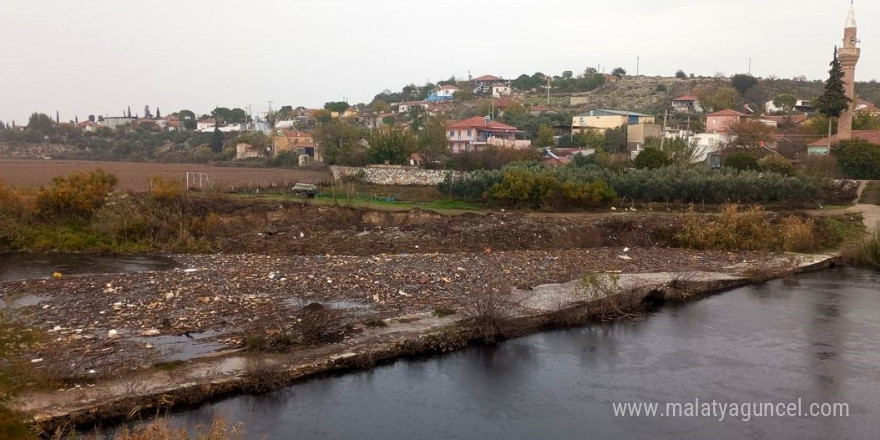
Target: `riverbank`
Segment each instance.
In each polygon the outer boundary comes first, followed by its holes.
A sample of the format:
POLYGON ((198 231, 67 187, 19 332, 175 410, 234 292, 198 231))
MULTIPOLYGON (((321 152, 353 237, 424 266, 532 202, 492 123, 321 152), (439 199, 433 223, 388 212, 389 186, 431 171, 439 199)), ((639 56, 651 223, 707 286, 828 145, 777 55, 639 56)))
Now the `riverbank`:
POLYGON ((60 303, 71 303, 64 295, 35 305, 46 324, 62 327, 54 332, 65 346, 86 340, 70 350, 81 355, 103 353, 95 359, 113 358, 110 353, 129 353, 121 358, 142 357, 159 345, 139 339, 157 329, 165 337, 184 330, 192 343, 225 341, 222 348, 197 354, 185 362, 169 362, 148 369, 99 379, 99 374, 51 391, 25 392, 13 401, 12 407, 29 415, 32 425, 47 432, 59 426, 85 425, 123 419, 139 413, 196 404, 225 395, 272 389, 313 376, 369 366, 403 357, 456 350, 477 339, 525 335, 550 327, 568 325, 654 299, 681 300, 782 275, 827 267, 835 262, 834 257, 688 251, 669 249, 599 249, 577 251, 488 253, 483 254, 281 258, 260 256, 196 256, 178 257, 188 270, 15 283, 16 292, 26 294, 42 283, 63 282, 55 291, 86 298, 77 288, 101 289, 89 296, 99 298, 70 313, 52 312, 60 303), (269 340, 277 344, 294 334, 282 324, 298 320, 295 309, 305 309, 302 297, 346 314, 348 323, 335 342, 317 344, 292 340, 281 349, 267 347, 269 340), (174 305, 150 305, 158 301, 136 285, 183 285, 218 291, 220 279, 247 293, 230 304, 223 295, 200 296, 202 291, 179 288, 171 291, 156 288, 153 293, 174 305), (89 323, 116 315, 127 327, 114 329, 93 325, 89 330, 54 323, 72 314, 89 323), (481 310, 499 310, 499 316, 482 316, 474 311, 473 297, 504 300, 481 310), (229 277, 222 265, 232 259, 254 272, 248 277, 229 277), (161 321, 176 316, 171 328, 152 328, 138 317, 146 315, 161 321), (489 294, 476 287, 506 285, 515 287, 509 295, 489 294), (586 282, 569 280, 600 268, 612 272, 586 282), (203 338, 203 334, 217 327, 233 331, 203 338), (262 329, 262 347, 257 347, 254 329, 262 329), (308 297, 310 291, 329 292, 326 298, 308 297), (129 296, 145 298, 130 308, 129 296), (296 297, 295 308, 288 305, 296 297), (117 330, 112 339, 107 332, 117 330))

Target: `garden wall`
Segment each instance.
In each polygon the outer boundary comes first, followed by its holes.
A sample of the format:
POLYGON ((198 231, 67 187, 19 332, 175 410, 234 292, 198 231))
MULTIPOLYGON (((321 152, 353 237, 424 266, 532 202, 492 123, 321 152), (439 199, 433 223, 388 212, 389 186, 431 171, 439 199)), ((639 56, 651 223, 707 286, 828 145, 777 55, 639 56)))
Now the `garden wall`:
POLYGON ((353 178, 368 183, 380 185, 432 186, 437 185, 443 181, 448 173, 452 172, 454 177, 458 177, 468 173, 444 170, 428 170, 415 167, 391 165, 371 165, 364 167, 330 166, 335 181, 347 178, 353 178))

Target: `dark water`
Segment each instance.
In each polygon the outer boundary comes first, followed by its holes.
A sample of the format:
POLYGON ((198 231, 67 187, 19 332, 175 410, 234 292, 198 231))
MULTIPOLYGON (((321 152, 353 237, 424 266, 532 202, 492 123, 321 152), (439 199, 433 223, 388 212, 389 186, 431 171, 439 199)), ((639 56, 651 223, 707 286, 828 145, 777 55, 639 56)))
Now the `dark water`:
POLYGON ((542 334, 511 341, 492 348, 476 348, 424 361, 402 361, 370 371, 310 381, 273 394, 233 398, 173 417, 175 423, 185 426, 209 423, 215 416, 246 423, 247 438, 296 439, 583 439, 592 438, 647 439, 877 438, 880 434, 880 282, 880 274, 847 267, 732 291, 686 305, 663 307, 641 321, 542 334), (755 418, 747 422, 738 419, 614 417, 611 402, 691 402, 695 399, 724 402, 788 402, 801 398, 805 402, 848 402, 849 418, 755 418))
POLYGON ((109 256, 70 254, 0 254, 0 281, 4 281, 43 278, 50 278, 54 272, 59 272, 65 275, 110 273, 121 273, 160 270, 170 269, 176 266, 172 259, 154 256, 109 256))

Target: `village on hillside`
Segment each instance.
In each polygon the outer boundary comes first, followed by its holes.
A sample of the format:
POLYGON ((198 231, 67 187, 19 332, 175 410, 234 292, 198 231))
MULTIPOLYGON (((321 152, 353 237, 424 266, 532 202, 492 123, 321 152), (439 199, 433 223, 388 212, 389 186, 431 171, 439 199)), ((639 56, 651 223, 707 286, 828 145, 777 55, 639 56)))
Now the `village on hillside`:
POLYGON ((720 168, 730 156, 759 159, 774 155, 795 164, 809 156, 829 155, 830 146, 848 138, 880 143, 880 111, 875 103, 880 97, 880 88, 875 81, 858 83, 855 69, 859 56, 854 12, 850 11, 844 43, 833 55, 843 71, 849 106, 839 115, 816 103, 826 91, 823 82, 795 79, 759 78, 744 74, 698 77, 678 70, 673 78, 631 75, 620 67, 607 74, 592 68, 553 75, 538 73, 508 79, 490 74, 403 87, 399 92, 382 91, 370 103, 327 102, 323 108, 284 106, 264 110, 217 107, 209 114, 198 115, 189 109, 163 114, 158 107, 133 114, 130 107, 115 115, 90 115, 64 123, 59 114, 34 113, 26 124, 0 121, 0 156, 199 162, 242 161, 273 166, 301 167, 316 163, 356 166, 375 164, 424 167, 439 169, 460 167, 462 155, 500 155, 512 161, 535 158, 549 165, 565 165, 574 157, 601 153, 633 161, 644 149, 666 150, 666 156, 687 154, 687 161, 720 168), (388 133, 400 134, 389 143, 388 133))

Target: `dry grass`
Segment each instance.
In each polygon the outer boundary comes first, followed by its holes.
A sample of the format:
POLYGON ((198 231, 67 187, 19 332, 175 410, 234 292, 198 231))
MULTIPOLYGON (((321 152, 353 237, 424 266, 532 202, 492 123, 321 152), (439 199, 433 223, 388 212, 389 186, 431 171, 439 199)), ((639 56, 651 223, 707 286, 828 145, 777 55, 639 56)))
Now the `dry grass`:
POLYGON ((861 265, 869 267, 880 268, 880 224, 874 226, 873 232, 867 233, 858 241, 845 248, 842 254, 861 265))
POLYGON ((494 288, 485 286, 473 292, 466 298, 461 310, 462 315, 467 318, 480 337, 489 342, 494 341, 497 336, 504 334, 511 319, 515 317, 520 305, 520 301, 512 295, 512 289, 508 287, 494 288))
POLYGON ((725 204, 719 216, 711 218, 696 214, 692 208, 683 219, 681 232, 675 238, 683 247, 705 250, 720 250, 731 251, 735 250, 808 252, 817 250, 821 245, 814 219, 794 216, 785 217, 780 221, 775 221, 774 216, 759 206, 753 206, 743 210, 738 204, 725 204))
POLYGON ((643 295, 639 294, 635 286, 630 284, 621 284, 619 274, 587 273, 581 278, 581 289, 588 302, 586 303, 585 318, 607 321, 637 316, 635 312, 640 308, 643 300, 643 295))
MULTIPOLYGON (((239 440, 243 438, 244 430, 243 424, 228 425, 223 419, 216 418, 210 427, 196 426, 195 434, 191 435, 183 429, 172 429, 165 420, 158 420, 142 426, 131 428, 125 427, 111 436, 106 440, 239 440)), ((52 440, 61 440, 69 437, 64 435, 52 440)))

